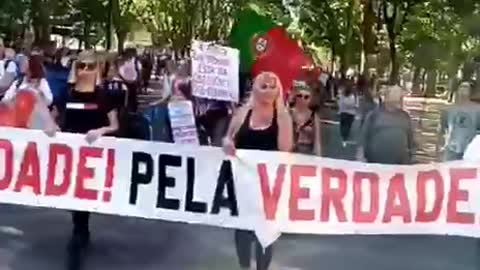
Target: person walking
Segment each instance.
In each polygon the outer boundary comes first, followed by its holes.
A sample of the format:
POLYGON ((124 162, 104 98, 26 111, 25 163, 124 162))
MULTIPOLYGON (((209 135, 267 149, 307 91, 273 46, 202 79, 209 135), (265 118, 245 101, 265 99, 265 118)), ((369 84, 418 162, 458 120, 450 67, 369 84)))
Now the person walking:
POLYGON ((141 87, 141 78, 142 66, 140 61, 137 56, 137 52, 135 48, 127 48, 122 58, 123 58, 120 65, 118 69, 119 77, 124 81, 128 88, 129 111, 133 112, 137 112, 138 108, 138 93, 141 87))
POLYGON ((359 96, 359 109, 361 120, 361 125, 359 126, 362 126, 368 113, 374 109, 375 109, 376 105, 372 92, 373 89, 370 88, 369 82, 366 76, 364 75, 360 75, 358 79, 356 87, 357 89, 356 91, 359 96))
POLYGON ((441 151, 443 152, 443 161, 461 160, 463 157, 464 151, 477 134, 480 128, 480 106, 477 104, 471 101, 471 92, 472 88, 469 82, 463 82, 455 94, 454 104, 442 111, 438 132, 438 138, 436 146, 437 154, 441 151), (440 145, 444 146, 440 150, 440 145))
POLYGON ((357 160, 370 163, 391 164, 405 165, 414 163, 415 144, 414 139, 414 133, 411 119, 407 112, 402 109, 404 90, 398 86, 392 86, 386 91, 384 103, 378 108, 373 110, 367 115, 360 134, 357 151, 357 160))
POLYGON ((350 134, 351 128, 355 119, 356 114, 357 110, 357 101, 356 96, 353 90, 352 83, 348 80, 344 80, 340 88, 339 99, 338 103, 339 107, 340 123, 340 133, 342 140, 342 146, 346 148, 350 134))
MULTIPOLYGON (((78 60, 74 63, 69 81, 73 86, 66 107, 65 124, 63 128, 65 132, 85 134, 85 138, 88 143, 92 143, 105 135, 111 135, 116 133, 119 128, 118 113, 117 109, 118 105, 113 102, 115 98, 108 95, 112 91, 107 91, 102 87, 99 66, 96 56, 93 52, 85 51, 78 56, 78 60)), ((83 256, 90 242, 90 231, 89 227, 90 213, 83 211, 72 211, 73 230, 68 249, 68 268, 72 270, 80 269, 83 256)))
MULTIPOLYGON (((246 149, 270 151, 291 151, 293 144, 293 134, 292 121, 289 113, 284 104, 282 92, 282 86, 278 77, 274 74, 270 72, 265 72, 258 75, 254 80, 251 98, 245 105, 240 108, 232 119, 225 138, 223 140, 223 149, 226 154, 231 155, 235 155, 236 149, 246 149)), ((241 230, 235 230, 235 244, 240 266, 244 269, 250 269, 252 246, 255 242, 256 250, 256 258, 257 270, 268 270, 272 259, 272 245, 264 249, 256 238, 253 232, 241 230)))

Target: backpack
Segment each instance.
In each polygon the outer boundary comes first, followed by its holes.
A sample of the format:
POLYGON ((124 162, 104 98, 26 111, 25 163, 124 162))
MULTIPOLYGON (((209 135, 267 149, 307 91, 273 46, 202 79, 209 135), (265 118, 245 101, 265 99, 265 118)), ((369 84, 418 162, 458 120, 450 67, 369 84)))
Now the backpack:
MULTIPOLYGON (((144 140, 151 140, 152 134, 150 121, 145 116, 141 114, 136 112, 136 108, 132 109, 130 105, 136 101, 131 101, 132 97, 130 96, 133 91, 130 85, 121 78, 123 83, 129 88, 124 98, 121 102, 118 113, 119 123, 120 127, 117 133, 119 137, 126 138, 144 140)), ((109 91, 106 87, 104 91, 109 91)))
POLYGON ((148 107, 144 112, 144 116, 148 119, 151 124, 152 132, 152 136, 151 140, 161 142, 174 143, 173 137, 170 125, 170 121, 169 117, 168 106, 165 104, 160 104, 162 105, 148 107))
POLYGON ((15 80, 19 79, 20 75, 21 77, 19 66, 17 62, 13 60, 9 59, 4 62, 4 70, 6 71, 9 65, 12 63, 15 65, 15 80))

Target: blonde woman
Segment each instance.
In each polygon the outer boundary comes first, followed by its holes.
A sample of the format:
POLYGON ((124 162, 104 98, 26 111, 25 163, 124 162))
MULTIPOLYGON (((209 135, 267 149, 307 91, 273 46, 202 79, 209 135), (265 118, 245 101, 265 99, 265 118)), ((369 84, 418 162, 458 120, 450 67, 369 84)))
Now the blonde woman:
MULTIPOLYGON (((91 143, 106 135, 113 135, 119 130, 118 109, 118 105, 110 94, 101 84, 100 66, 97 57, 93 52, 85 51, 80 54, 77 61, 73 64, 70 81, 74 86, 70 94, 66 107, 64 131, 72 133, 85 134, 86 142, 91 143)), ((77 267, 82 261, 83 255, 87 248, 90 241, 90 233, 89 224, 90 212, 73 211, 72 215, 73 229, 72 237, 69 244, 69 267, 77 267)))
MULTIPOLYGON (((246 149, 270 151, 291 151, 293 144, 292 120, 288 111, 285 107, 282 96, 282 86, 279 79, 275 74, 269 72, 265 72, 258 75, 254 80, 253 87, 250 100, 242 107, 237 112, 233 117, 226 135, 223 141, 223 148, 227 155, 235 155, 236 149, 246 149)), ((264 250, 252 232, 248 231, 237 230, 235 233, 235 242, 240 265, 244 269, 250 269, 251 253, 252 246, 255 242, 256 250, 256 254, 257 270, 265 270, 269 267, 272 257, 272 246, 265 248, 264 250)))

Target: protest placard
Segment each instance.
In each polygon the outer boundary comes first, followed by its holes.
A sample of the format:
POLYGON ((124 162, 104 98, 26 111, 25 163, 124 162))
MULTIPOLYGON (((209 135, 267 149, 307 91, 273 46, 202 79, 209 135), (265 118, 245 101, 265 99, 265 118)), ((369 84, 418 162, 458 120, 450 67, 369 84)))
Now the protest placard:
POLYGON ((199 41, 193 41, 192 46, 192 87, 193 95, 197 97, 224 101, 239 102, 239 51, 233 48, 216 45, 210 43, 199 41))
POLYGON ((186 100, 182 101, 178 101, 170 102, 168 105, 170 119, 170 123, 174 140, 175 143, 182 144, 188 144, 199 145, 198 133, 196 128, 195 119, 194 115, 192 102, 186 100))
POLYGON ((49 138, 40 131, 0 128, 0 203, 7 203, 85 211, 209 225, 255 231, 265 246, 282 233, 321 234, 426 234, 480 237, 480 213, 478 207, 480 185, 478 162, 459 161, 446 163, 403 166, 371 164, 268 151, 238 150, 235 157, 227 158, 220 148, 162 143, 110 138, 103 138, 91 146, 82 135, 60 133, 54 138, 49 138))

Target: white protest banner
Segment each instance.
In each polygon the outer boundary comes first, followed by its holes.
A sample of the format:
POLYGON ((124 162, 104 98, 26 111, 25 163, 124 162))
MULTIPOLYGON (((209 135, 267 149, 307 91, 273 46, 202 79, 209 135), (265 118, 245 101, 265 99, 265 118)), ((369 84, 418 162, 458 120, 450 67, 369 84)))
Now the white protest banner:
POLYGON ((255 231, 263 245, 268 245, 281 233, 324 234, 429 234, 480 237, 479 192, 480 188, 478 163, 465 161, 435 164, 400 166, 368 164, 277 152, 237 150, 237 157, 229 159, 222 153, 221 148, 160 143, 110 138, 103 138, 92 146, 86 143, 83 135, 57 134, 56 138, 49 138, 40 131, 0 128, 0 202, 7 203, 85 211, 209 225, 255 231))
POLYGON ((199 145, 198 133, 196 128, 195 119, 194 115, 192 102, 185 100, 183 101, 173 101, 168 104, 169 114, 170 123, 173 135, 174 142, 178 144, 184 144, 199 145))
POLYGON ((207 42, 197 41, 192 41, 192 87, 193 95, 197 97, 224 101, 239 102, 239 51, 233 48, 216 45, 207 42))

